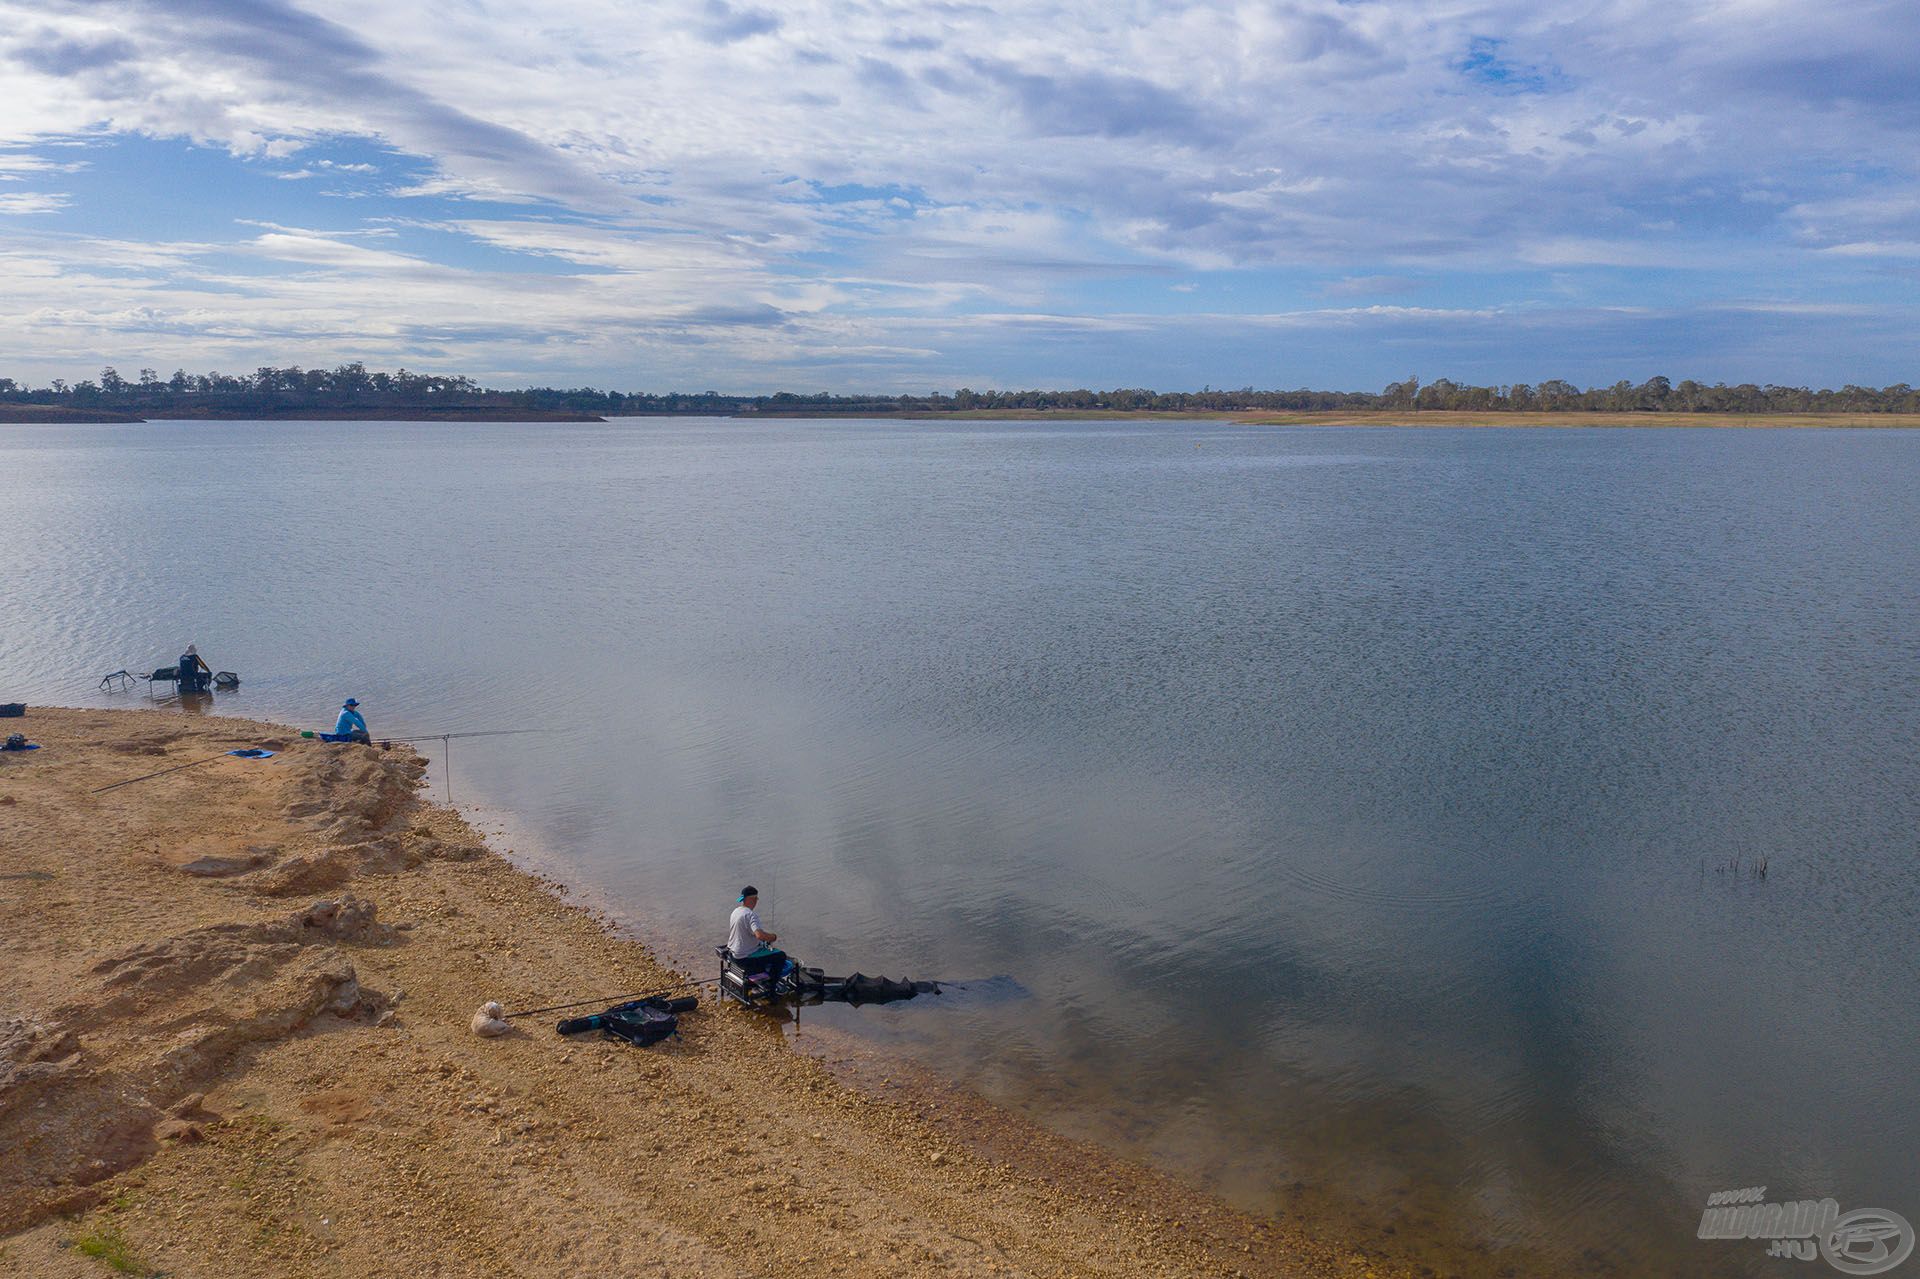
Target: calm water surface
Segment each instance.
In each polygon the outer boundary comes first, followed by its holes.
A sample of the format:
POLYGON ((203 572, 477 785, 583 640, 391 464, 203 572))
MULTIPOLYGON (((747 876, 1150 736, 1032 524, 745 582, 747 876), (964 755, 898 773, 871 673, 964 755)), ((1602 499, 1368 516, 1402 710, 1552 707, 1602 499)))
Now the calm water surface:
POLYGON ((1602 1273, 1772 1273, 1760 1247, 1691 1238, 1706 1193, 1746 1185, 1920 1216, 1916 928, 1920 918, 1920 436, 1909 432, 1258 429, 1199 423, 1069 425, 648 421, 597 425, 182 424, 0 429, 0 698, 92 705, 102 671, 167 664, 187 641, 247 681, 217 709, 318 725, 352 692, 378 732, 552 726, 565 733, 455 745, 453 781, 688 959, 716 940, 741 880, 760 884, 770 921, 809 963, 916 977, 1000 978, 952 999, 840 1018, 1062 1128, 1153 1157, 1265 1212, 1340 1211, 1362 1237, 1470 1271, 1556 1262, 1602 1273))

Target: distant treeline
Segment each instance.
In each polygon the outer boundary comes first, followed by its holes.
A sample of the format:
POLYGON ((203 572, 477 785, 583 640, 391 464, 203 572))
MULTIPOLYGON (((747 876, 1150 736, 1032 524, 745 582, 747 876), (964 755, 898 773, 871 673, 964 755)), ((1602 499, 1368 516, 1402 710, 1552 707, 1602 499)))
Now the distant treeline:
POLYGON ((1849 385, 1837 390, 1775 385, 1674 382, 1665 377, 1583 389, 1562 380, 1479 387, 1442 378, 1425 384, 1414 378, 1388 384, 1381 392, 1252 389, 1160 392, 1145 389, 984 391, 963 388, 951 394, 901 395, 634 393, 583 388, 488 389, 466 377, 370 371, 360 362, 327 369, 261 367, 250 374, 189 374, 182 369, 165 378, 148 368, 130 380, 109 366, 96 379, 32 388, 0 376, 0 402, 108 411, 135 416, 283 416, 303 410, 360 414, 425 410, 438 416, 473 410, 494 414, 512 410, 599 415, 691 414, 854 415, 987 411, 1208 412, 1243 410, 1332 411, 1370 410, 1512 412, 1690 412, 1723 414, 1920 413, 1920 391, 1905 383, 1878 389, 1849 385))

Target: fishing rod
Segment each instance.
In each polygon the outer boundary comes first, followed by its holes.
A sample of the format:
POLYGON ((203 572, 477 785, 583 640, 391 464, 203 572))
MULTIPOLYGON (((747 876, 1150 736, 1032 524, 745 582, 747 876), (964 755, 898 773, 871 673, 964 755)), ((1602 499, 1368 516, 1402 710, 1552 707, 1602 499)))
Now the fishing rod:
MULTIPOLYGON (((443 741, 468 738, 553 732, 561 730, 535 729, 476 731, 449 733, 431 733, 407 735, 383 734, 371 736, 373 741, 397 741, 402 742, 443 741)), ((322 735, 312 730, 301 730, 301 737, 309 739, 314 739, 322 735)))
POLYGON ((505 735, 534 734, 555 732, 560 730, 537 728, 532 729, 475 731, 451 733, 431 733, 406 736, 383 736, 383 740, 410 741, 448 740, 505 735))
POLYGON ((91 793, 101 793, 146 780, 206 764, 227 756, 230 752, 222 752, 221 754, 179 765, 141 776, 114 783, 94 789, 91 793))
MULTIPOLYGON (((558 731, 544 728, 534 729, 496 730, 400 735, 383 734, 376 739, 369 734, 369 742, 376 741, 386 745, 396 742, 414 744, 439 740, 443 746, 443 768, 446 804, 451 805, 450 741, 458 739, 467 739, 506 735, 537 734, 558 731)), ((317 739, 323 735, 310 730, 302 730, 301 737, 308 739, 317 739)))
POLYGON ((719 977, 692 980, 656 990, 595 998, 502 1014, 501 1021, 591 1005, 609 1006, 618 1003, 641 999, 651 998, 718 982, 719 977))

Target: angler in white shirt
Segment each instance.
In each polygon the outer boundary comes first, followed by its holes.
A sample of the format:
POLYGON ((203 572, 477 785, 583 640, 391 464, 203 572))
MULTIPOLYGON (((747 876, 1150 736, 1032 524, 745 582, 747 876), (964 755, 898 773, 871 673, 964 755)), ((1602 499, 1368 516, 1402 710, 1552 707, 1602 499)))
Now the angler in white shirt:
POLYGON ((731 914, 727 945, 735 958, 740 959, 768 952, 778 935, 764 929, 756 912, 758 893, 754 886, 748 885, 742 889, 738 904, 731 914))

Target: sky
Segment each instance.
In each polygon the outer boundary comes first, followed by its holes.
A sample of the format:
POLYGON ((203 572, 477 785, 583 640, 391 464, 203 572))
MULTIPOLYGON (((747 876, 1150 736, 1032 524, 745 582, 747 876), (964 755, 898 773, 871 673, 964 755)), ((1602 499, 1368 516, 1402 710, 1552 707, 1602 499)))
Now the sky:
POLYGON ((0 0, 0 375, 40 383, 59 377, 345 363, 470 375, 487 384, 736 392, 1114 386, 1374 389, 1408 375, 1483 383, 1694 379, 1839 386, 1920 381, 1920 72, 1920 4, 1797 0, 1446 0, 1144 3, 1125 0, 786 0, 513 0, 0 0))

